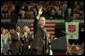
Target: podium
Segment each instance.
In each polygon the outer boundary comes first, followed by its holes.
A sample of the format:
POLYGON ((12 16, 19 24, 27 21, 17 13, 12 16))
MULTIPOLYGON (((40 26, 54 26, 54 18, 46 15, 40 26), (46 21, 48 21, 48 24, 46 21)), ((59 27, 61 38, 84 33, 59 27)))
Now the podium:
POLYGON ((52 41, 51 44, 51 48, 53 52, 59 52, 57 53, 61 52, 65 53, 67 50, 67 41, 65 36, 63 36, 59 38, 52 41))

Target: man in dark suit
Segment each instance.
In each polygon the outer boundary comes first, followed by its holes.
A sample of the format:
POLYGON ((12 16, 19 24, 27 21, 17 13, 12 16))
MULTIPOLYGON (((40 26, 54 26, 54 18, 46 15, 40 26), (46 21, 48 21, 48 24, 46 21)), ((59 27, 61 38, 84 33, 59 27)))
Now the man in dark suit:
POLYGON ((22 52, 23 55, 29 55, 29 52, 28 52, 31 39, 32 39, 31 36, 30 30, 29 27, 26 26, 22 29, 24 30, 21 34, 21 40, 23 45, 22 48, 23 51, 22 52))
POLYGON ((19 52, 19 45, 18 36, 16 32, 9 33, 11 34, 11 42, 10 47, 11 51, 11 55, 17 55, 19 52))
POLYGON ((40 8, 37 16, 36 15, 36 19, 34 21, 34 39, 32 43, 32 54, 35 55, 43 55, 48 54, 48 50, 49 52, 48 48, 48 44, 46 34, 43 29, 43 27, 45 24, 45 18, 44 17, 40 17, 40 16, 42 13, 42 8, 40 8))
POLYGON ((16 28, 16 32, 18 36, 18 41, 19 51, 19 55, 21 55, 22 50, 23 52, 22 47, 22 43, 20 39, 20 29, 21 29, 18 25, 16 28))

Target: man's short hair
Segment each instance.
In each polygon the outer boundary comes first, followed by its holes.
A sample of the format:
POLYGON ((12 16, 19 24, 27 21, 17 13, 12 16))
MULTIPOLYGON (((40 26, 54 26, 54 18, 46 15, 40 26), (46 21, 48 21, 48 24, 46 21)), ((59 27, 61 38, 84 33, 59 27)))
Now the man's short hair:
POLYGON ((41 20, 41 18, 44 18, 44 19, 46 18, 42 16, 42 17, 41 16, 39 20, 41 20))

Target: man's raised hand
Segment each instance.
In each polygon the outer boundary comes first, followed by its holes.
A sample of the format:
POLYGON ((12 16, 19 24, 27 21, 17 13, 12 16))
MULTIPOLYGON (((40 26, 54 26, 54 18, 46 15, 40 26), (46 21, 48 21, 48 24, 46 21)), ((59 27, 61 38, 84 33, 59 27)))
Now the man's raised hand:
POLYGON ((38 15, 40 18, 40 14, 41 15, 43 11, 42 12, 42 8, 43 7, 39 8, 38 15))

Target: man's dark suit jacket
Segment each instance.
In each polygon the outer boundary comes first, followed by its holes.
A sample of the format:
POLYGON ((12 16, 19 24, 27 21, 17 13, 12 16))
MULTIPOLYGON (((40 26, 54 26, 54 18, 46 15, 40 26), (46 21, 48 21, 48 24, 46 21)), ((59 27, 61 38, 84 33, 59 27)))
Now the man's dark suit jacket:
POLYGON ((48 49, 48 46, 47 37, 45 36, 46 37, 45 40, 46 41, 43 40, 44 34, 44 32, 40 25, 38 24, 38 20, 36 18, 34 21, 34 39, 32 43, 32 48, 38 50, 43 50, 43 46, 46 48, 44 49, 48 49), (46 43, 44 45, 43 41, 44 42, 46 43))
POLYGON ((10 46, 11 50, 15 56, 19 51, 20 42, 18 40, 18 36, 16 32, 12 33, 11 34, 11 40, 12 42, 10 46))
MULTIPOLYGON (((30 34, 27 34, 27 39, 26 37, 22 38, 21 39, 23 46, 24 50, 27 50, 29 44, 30 46, 32 38, 30 34), (27 41, 26 42, 26 40, 27 40, 27 41)), ((23 32, 22 32, 23 34, 25 33, 23 32)))

